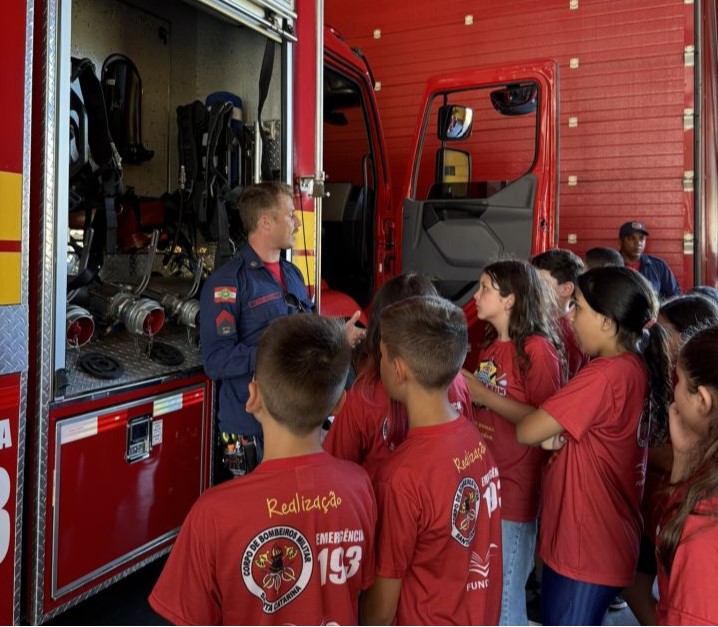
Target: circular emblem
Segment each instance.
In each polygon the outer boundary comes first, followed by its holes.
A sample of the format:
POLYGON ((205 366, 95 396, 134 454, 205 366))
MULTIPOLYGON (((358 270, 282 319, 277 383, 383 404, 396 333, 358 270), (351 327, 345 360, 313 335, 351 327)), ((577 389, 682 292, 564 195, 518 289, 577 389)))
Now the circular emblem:
POLYGON ((252 539, 245 550, 241 562, 242 576, 248 591, 262 601, 263 611, 268 614, 273 614, 299 596, 308 584, 313 570, 314 560, 311 547, 303 534, 295 528, 286 526, 278 526, 263 530, 252 539))
POLYGON ((480 500, 480 495, 478 486, 472 477, 464 477, 458 485, 453 501, 452 512, 452 537, 460 544, 465 547, 469 546, 474 538, 480 500))

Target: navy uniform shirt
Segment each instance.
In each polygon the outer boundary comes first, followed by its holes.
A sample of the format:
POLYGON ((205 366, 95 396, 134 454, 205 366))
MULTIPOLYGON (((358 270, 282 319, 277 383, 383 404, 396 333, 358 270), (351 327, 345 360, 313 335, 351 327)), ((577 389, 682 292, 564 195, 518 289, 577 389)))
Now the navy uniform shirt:
POLYGON ((681 294, 681 290, 672 272, 666 263, 662 259, 645 254, 642 254, 640 260, 639 273, 643 275, 651 284, 662 301, 663 300, 681 294))
POLYGON ((261 435, 262 427, 245 408, 248 397, 248 385, 254 374, 257 344, 265 328, 276 318, 301 311, 311 311, 313 307, 299 269, 284 259, 279 260, 286 291, 276 280, 249 244, 245 244, 232 259, 217 270, 207 279, 201 293, 200 326, 200 340, 205 372, 211 379, 219 381, 218 426, 220 432, 247 435, 261 435))

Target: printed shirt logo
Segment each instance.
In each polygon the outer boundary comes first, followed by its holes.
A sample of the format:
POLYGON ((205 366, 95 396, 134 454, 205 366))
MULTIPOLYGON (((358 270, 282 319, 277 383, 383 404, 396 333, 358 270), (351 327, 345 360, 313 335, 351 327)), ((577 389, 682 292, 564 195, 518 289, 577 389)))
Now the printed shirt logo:
POLYGON ((491 543, 484 558, 483 558, 477 553, 472 551, 471 556, 469 571, 476 574, 485 579, 490 575, 490 561, 492 549, 496 549, 499 547, 495 543, 491 543))
POLYGON ((453 501, 452 512, 452 530, 451 535, 458 543, 465 547, 469 546, 474 538, 480 502, 480 495, 479 488, 475 480, 470 477, 464 477, 458 485, 453 501))
POLYGON ((265 530, 255 536, 250 542, 244 552, 241 562, 242 577, 249 592, 261 601, 263 611, 267 614, 273 614, 291 602, 303 592, 311 578, 314 564, 314 559, 310 545, 304 535, 296 528, 285 526, 276 526, 265 530))
POLYGON ((235 332, 236 328, 235 318, 229 311, 222 311, 216 318, 216 330, 218 335, 225 336, 230 335, 235 332))
POLYGON ((506 388, 508 384, 505 373, 497 376, 498 368, 492 359, 480 363, 479 368, 475 371, 474 376, 487 388, 500 396, 505 397, 507 393, 506 388))
POLYGON ((214 288, 214 303, 235 303, 237 290, 235 287, 227 286, 222 286, 214 288))

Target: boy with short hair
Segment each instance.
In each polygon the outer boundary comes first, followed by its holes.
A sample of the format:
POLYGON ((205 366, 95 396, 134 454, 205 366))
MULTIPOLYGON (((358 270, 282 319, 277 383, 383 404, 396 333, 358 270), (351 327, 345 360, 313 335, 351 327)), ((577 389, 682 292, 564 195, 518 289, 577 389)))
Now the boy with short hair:
POLYGON ((586 269, 590 269, 598 267, 611 266, 620 267, 625 265, 624 260, 621 253, 611 248, 603 247, 595 247, 586 251, 585 256, 585 261, 586 269))
POLYGON ((558 321, 558 325, 564 340, 568 370, 568 378, 572 378, 589 360, 579 346, 568 316, 571 310, 572 301, 578 277, 585 269, 584 264, 580 257, 568 249, 550 249, 533 257, 530 262, 538 271, 545 284, 552 289, 557 299, 561 315, 558 321))
POLYGON ((451 406, 446 391, 462 366, 468 345, 467 324, 462 310, 440 297, 411 297, 386 308, 381 315, 381 380, 390 397, 406 405, 410 433, 381 468, 375 482, 380 513, 377 543, 377 581, 364 598, 362 619, 365 624, 454 624, 467 625, 498 624, 502 589, 500 486, 498 469, 477 428, 451 406))
POLYGON ((357 624, 359 593, 373 583, 376 506, 368 473, 353 463, 335 459, 323 451, 318 438, 323 420, 341 407, 351 352, 340 324, 319 316, 287 316, 272 322, 259 342, 254 380, 249 384, 248 410, 260 421, 265 437, 265 457, 254 472, 209 489, 191 509, 149 602, 159 614, 176 624, 357 624))

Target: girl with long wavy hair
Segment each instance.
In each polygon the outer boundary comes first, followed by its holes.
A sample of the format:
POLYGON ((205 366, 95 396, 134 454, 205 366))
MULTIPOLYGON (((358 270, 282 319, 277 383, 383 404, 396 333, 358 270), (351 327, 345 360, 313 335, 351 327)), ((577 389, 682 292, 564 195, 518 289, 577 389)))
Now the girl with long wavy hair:
POLYGON ((501 260, 485 267, 480 280, 480 287, 474 298, 479 319, 487 323, 479 355, 479 366, 474 375, 465 373, 473 401, 478 405, 474 412, 477 423, 497 463, 500 474, 502 493, 503 590, 500 625, 528 625, 525 586, 534 564, 541 473, 546 456, 544 451, 517 443, 514 425, 506 418, 505 411, 512 401, 522 405, 538 406, 558 390, 564 381, 565 362, 561 337, 557 325, 558 307, 552 292, 545 287, 537 270, 528 263, 520 260, 501 260))

